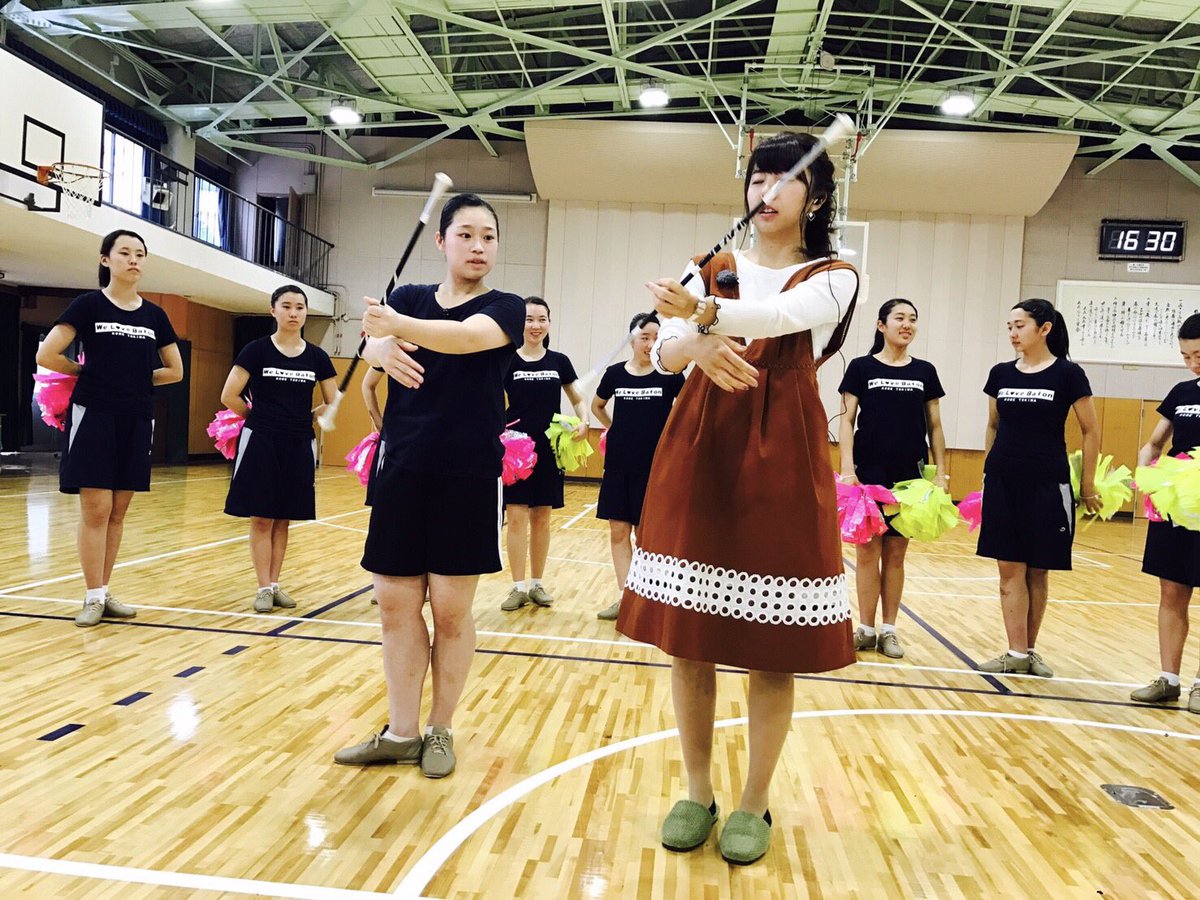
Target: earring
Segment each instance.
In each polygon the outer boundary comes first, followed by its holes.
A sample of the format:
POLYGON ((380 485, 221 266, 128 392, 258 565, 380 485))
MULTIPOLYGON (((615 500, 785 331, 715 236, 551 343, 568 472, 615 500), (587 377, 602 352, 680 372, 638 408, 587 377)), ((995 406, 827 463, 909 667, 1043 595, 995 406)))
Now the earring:
POLYGON ((808 221, 811 221, 815 219, 816 215, 815 211, 810 210, 807 214, 808 221))

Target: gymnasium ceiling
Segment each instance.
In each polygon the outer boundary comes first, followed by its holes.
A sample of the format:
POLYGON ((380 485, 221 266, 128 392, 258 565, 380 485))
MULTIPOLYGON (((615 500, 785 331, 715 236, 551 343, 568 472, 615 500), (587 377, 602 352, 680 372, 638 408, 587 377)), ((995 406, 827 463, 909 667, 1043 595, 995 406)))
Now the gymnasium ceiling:
POLYGON ((710 123, 736 145, 739 129, 821 124, 834 112, 849 112, 867 138, 883 127, 1050 132, 1077 136, 1099 168, 1130 154, 1158 156, 1198 185, 1200 176, 1181 160, 1200 158, 1200 3, 1134 0, 1021 0, 1003 3, 946 0, 564 0, 552 5, 534 0, 192 0, 60 3, 12 0, 1 8, 0 26, 40 51, 48 41, 99 77, 116 82, 161 118, 179 123, 235 155, 248 151, 296 153, 269 146, 272 134, 324 132, 346 154, 329 162, 382 169, 403 157, 365 159, 347 141, 352 134, 385 133, 424 138, 422 146, 449 136, 473 136, 491 151, 495 139, 522 139, 524 122, 583 117, 710 123), (950 89, 970 91, 979 104, 967 119, 941 115, 938 103, 950 89), (329 125, 328 110, 339 97, 354 100, 365 119, 351 131, 329 125), (641 88, 650 80, 666 84, 672 100, 665 110, 642 110, 636 101, 641 88))

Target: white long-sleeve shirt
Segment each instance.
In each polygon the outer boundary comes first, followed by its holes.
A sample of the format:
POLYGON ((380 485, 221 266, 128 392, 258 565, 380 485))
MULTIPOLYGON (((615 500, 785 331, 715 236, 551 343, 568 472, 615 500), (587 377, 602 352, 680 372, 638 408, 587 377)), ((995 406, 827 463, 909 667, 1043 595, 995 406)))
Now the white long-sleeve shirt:
MULTIPOLYGON (((711 329, 712 333, 743 337, 748 340, 811 331, 814 358, 819 357, 848 309, 858 285, 857 273, 850 269, 838 269, 815 276, 786 291, 782 289, 795 273, 822 260, 814 260, 779 269, 765 267, 751 261, 739 250, 736 256, 739 299, 718 299, 719 307, 718 322, 711 329)), ((661 364, 661 347, 666 340, 697 332, 697 326, 683 318, 664 318, 650 358, 659 372, 672 373, 661 364)), ((705 286, 693 262, 684 271, 696 273, 685 287, 698 298, 705 297, 705 286)))

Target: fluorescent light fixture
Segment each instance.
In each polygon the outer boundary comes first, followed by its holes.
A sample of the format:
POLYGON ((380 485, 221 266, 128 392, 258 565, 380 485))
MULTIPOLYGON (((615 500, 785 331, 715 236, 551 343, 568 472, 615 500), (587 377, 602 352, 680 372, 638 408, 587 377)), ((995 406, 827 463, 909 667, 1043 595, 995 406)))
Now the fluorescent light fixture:
POLYGON ((665 85, 657 82, 651 82, 642 88, 638 99, 639 105, 645 108, 662 108, 668 105, 670 96, 665 85))
POLYGON ((329 107, 329 117, 335 124, 343 126, 354 125, 361 122, 363 116, 358 112, 356 101, 350 99, 340 98, 329 107))
POLYGON ((977 104, 975 98, 971 94, 962 92, 950 92, 940 102, 940 109, 943 114, 950 116, 962 117, 969 116, 976 108, 977 104))
MULTIPOLYGON (((496 203, 535 203, 540 199, 535 192, 470 192, 475 194, 485 201, 496 203)), ((429 189, 407 189, 380 187, 373 187, 372 192, 372 197, 415 197, 426 198, 429 194, 429 189)), ((460 192, 448 192, 447 198, 451 197, 460 192)))

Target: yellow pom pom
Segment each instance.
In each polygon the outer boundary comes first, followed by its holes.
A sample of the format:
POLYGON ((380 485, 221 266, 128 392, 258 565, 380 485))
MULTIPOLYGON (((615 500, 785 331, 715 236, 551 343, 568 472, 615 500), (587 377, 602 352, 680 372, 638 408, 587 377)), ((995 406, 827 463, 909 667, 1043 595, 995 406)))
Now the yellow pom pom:
POLYGON ((894 516, 890 524, 900 534, 911 539, 925 541, 936 540, 963 520, 948 493, 933 483, 932 478, 936 471, 936 467, 926 466, 923 477, 899 482, 891 489, 897 504, 885 506, 885 513, 894 516))
POLYGON ((545 432, 550 441, 560 471, 568 472, 579 468, 595 451, 587 439, 575 440, 575 430, 582 422, 578 417, 555 414, 549 427, 545 432))
POLYGON ((1138 488, 1149 497, 1158 513, 1175 524, 1191 530, 1200 531, 1200 447, 1192 449, 1183 459, 1163 455, 1154 466, 1138 466, 1136 476, 1138 488))

